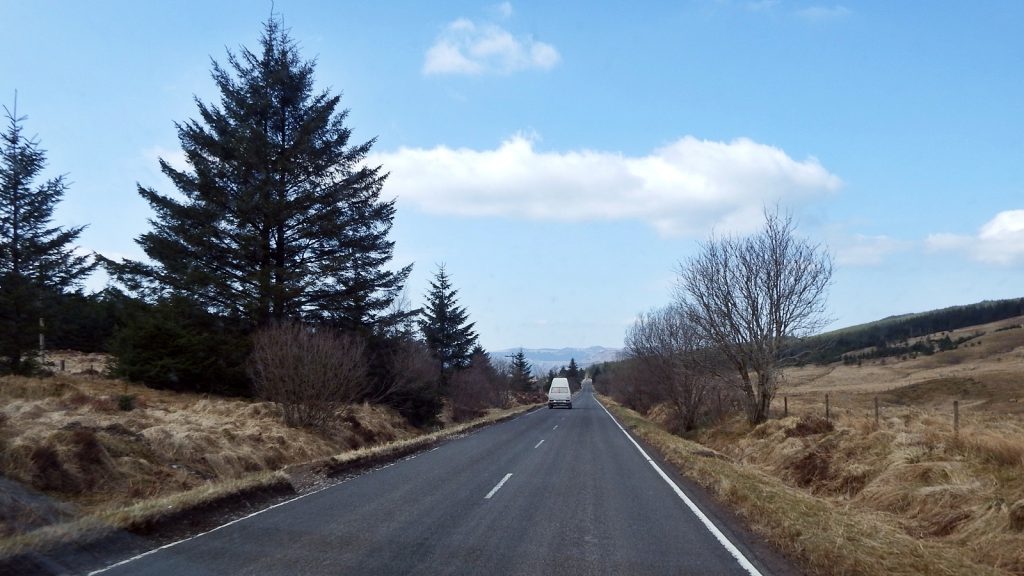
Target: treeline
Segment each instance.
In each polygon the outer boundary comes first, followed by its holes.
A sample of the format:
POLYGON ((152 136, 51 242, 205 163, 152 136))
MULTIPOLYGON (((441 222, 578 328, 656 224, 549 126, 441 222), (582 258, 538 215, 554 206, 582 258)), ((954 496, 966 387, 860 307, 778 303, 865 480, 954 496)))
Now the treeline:
POLYGON ((391 404, 416 425, 433 422, 447 399, 456 418, 473 417, 487 407, 507 404, 522 375, 494 366, 483 349, 443 265, 438 268, 423 308, 412 308, 403 290, 413 265, 394 265, 391 233, 396 201, 380 197, 388 173, 365 162, 375 141, 353 142, 340 95, 314 89, 315 61, 302 59, 296 44, 273 16, 265 23, 258 50, 229 51, 226 65, 214 62, 211 74, 220 94, 216 104, 196 100, 198 117, 175 124, 188 167, 180 170, 161 158, 160 167, 176 189, 170 193, 139 185, 138 192, 153 210, 152 229, 136 239, 147 260, 113 259, 81 253, 74 245, 84 227, 63 229, 52 225, 53 209, 68 187, 62 177, 36 184, 46 160, 38 142, 22 135, 24 118, 5 108, 9 125, 3 136, 0 172, 0 373, 28 374, 39 371, 36 338, 42 331, 49 346, 113 354, 112 374, 160 388, 265 398, 283 404, 289 425, 317 426, 346 403, 367 401, 391 404), (86 296, 81 283, 100 265, 114 282, 104 291, 86 296))
POLYGON ((826 364, 843 360, 849 352, 873 347, 877 351, 874 356, 867 353, 856 355, 862 358, 896 356, 911 354, 929 354, 937 350, 949 349, 947 344, 936 341, 933 346, 926 343, 907 344, 909 340, 932 334, 936 334, 1024 315, 1024 298, 1015 298, 952 307, 921 313, 891 317, 874 322, 806 338, 797 348, 802 360, 809 363, 826 364))
POLYGON ((557 377, 566 377, 570 385, 570 389, 575 392, 581 389, 582 382, 586 375, 586 370, 579 367, 574 358, 570 358, 570 363, 566 366, 561 366, 556 370, 553 368, 548 370, 546 377, 539 379, 538 386, 539 390, 544 391, 553 379, 557 377))

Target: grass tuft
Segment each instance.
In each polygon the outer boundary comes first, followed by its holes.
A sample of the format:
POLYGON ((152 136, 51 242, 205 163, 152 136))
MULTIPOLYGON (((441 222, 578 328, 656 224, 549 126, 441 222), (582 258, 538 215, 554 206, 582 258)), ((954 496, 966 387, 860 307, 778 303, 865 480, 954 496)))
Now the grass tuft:
POLYGON ((799 420, 794 418, 768 422, 736 439, 733 423, 725 425, 728 444, 713 446, 733 458, 708 458, 700 456, 706 446, 674 435, 634 412, 602 397, 602 401, 626 427, 658 450, 670 464, 711 491, 720 500, 736 510, 756 532, 799 563, 805 573, 815 575, 885 575, 896 574, 987 575, 1024 574, 1024 539, 1011 529, 1009 507, 992 505, 982 511, 966 506, 980 487, 975 471, 957 463, 913 462, 933 439, 904 432, 871 431, 866 437, 840 423, 834 431, 803 437, 785 437, 799 420), (797 485, 802 477, 807 486, 797 485))

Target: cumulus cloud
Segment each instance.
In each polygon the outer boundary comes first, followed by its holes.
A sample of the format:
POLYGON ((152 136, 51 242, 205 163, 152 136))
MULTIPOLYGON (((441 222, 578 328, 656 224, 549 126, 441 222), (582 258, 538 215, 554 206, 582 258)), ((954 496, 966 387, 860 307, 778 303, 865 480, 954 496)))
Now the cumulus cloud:
MULTIPOLYGON (((477 75, 487 73, 509 74, 518 71, 532 69, 549 70, 560 62, 560 55, 556 48, 550 44, 535 40, 528 36, 516 36, 502 27, 492 23, 476 23, 463 17, 448 24, 436 41, 426 52, 422 72, 427 75, 444 74, 477 75)), ((506 3, 498 6, 499 13, 505 18, 511 17, 512 6, 506 3)))
POLYGON ((1024 261, 1024 210, 1019 209, 999 212, 995 217, 983 225, 977 234, 972 236, 943 233, 930 235, 926 240, 926 246, 933 251, 957 251, 965 253, 975 260, 986 263, 1001 265, 1010 265, 1024 261))
POLYGON ((789 205, 808 202, 840 189, 841 181, 812 157, 798 162, 779 149, 742 138, 727 142, 706 141, 687 136, 642 156, 629 156, 615 152, 583 149, 563 152, 537 151, 534 138, 517 134, 494 149, 479 150, 441 146, 430 148, 401 148, 393 152, 375 154, 369 162, 382 165, 390 172, 387 189, 392 194, 426 212, 471 217, 499 216, 555 221, 638 220, 646 222, 663 235, 702 235, 712 228, 721 231, 749 231, 761 223, 763 206, 779 202, 789 205))
POLYGON ((812 6, 798 10, 796 13, 799 17, 813 21, 826 21, 842 19, 848 16, 852 13, 850 9, 840 5, 833 6, 812 6))

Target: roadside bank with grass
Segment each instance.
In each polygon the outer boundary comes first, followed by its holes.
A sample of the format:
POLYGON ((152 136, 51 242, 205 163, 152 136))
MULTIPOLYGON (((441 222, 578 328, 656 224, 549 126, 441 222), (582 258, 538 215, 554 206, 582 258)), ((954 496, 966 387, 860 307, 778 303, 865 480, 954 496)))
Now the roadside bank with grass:
MULTIPOLYGON (((865 575, 918 574, 997 575, 1024 574, 1024 534, 1013 526, 1012 502, 1000 501, 994 493, 976 529, 942 535, 921 534, 910 528, 909 513, 933 494, 954 514, 970 486, 980 487, 996 480, 979 469, 964 468, 977 476, 970 482, 961 483, 960 490, 920 489, 921 476, 901 478, 898 466, 888 472, 896 476, 884 482, 906 485, 902 497, 897 489, 891 494, 896 498, 883 505, 882 498, 853 498, 846 494, 816 490, 811 485, 799 486, 799 478, 815 478, 814 465, 808 461, 809 470, 787 474, 749 454, 770 454, 790 449, 796 463, 805 457, 797 453, 813 454, 826 445, 843 444, 854 435, 841 423, 831 431, 819 430, 795 418, 773 420, 749 431, 727 426, 703 436, 705 444, 675 436, 656 423, 604 397, 599 398, 625 427, 659 452, 668 463, 709 490, 714 497, 737 512, 753 530, 800 565, 806 573, 817 575, 865 575), (906 500, 910 492, 922 495, 920 501, 906 500)), ((882 457, 875 451, 887 449, 882 444, 863 446, 864 456, 882 457)), ((871 472, 866 472, 862 492, 871 486, 871 472)), ((856 468, 854 461, 849 463, 851 474, 856 468)))

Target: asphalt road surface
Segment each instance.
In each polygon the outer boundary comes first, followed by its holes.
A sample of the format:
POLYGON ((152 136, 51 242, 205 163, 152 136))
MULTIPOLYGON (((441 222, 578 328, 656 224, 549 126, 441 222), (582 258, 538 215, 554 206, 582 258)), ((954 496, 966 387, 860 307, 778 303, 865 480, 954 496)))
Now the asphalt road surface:
POLYGON ((431 450, 213 530, 96 572, 106 575, 137 574, 181 575, 278 574, 470 574, 474 575, 533 574, 658 574, 731 575, 772 573, 765 552, 747 533, 720 525, 717 537, 669 480, 680 481, 664 467, 651 462, 586 388, 575 399, 572 410, 541 409, 484 429, 431 450))

